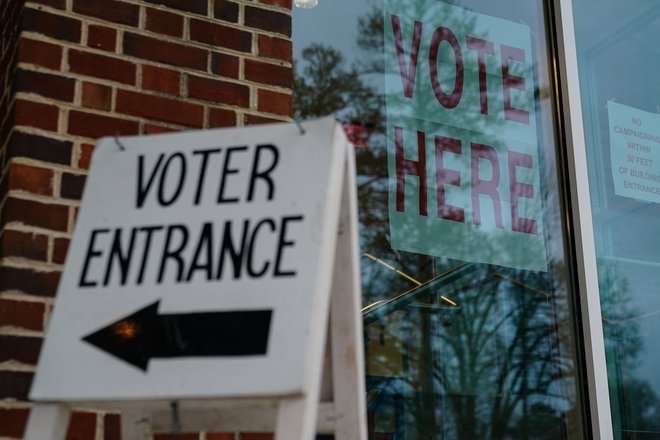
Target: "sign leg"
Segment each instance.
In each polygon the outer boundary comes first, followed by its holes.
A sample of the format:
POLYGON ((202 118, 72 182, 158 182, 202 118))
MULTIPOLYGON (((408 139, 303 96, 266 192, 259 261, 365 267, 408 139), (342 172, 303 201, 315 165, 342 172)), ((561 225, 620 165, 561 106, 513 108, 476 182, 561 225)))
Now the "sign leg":
POLYGON ((152 440, 152 421, 150 412, 145 411, 141 411, 137 409, 132 409, 128 410, 123 410, 121 416, 121 430, 122 440, 152 440))
POLYGON ((363 340, 359 270, 359 248, 357 227, 357 203, 354 191, 349 190, 355 186, 355 168, 353 157, 349 152, 347 156, 347 165, 345 169, 341 207, 331 295, 330 333, 332 352, 333 390, 336 415, 335 440, 366 440, 366 409, 363 340))
MULTIPOLYGON (((319 276, 321 288, 317 288, 315 306, 311 313, 311 320, 315 323, 311 328, 311 333, 308 339, 309 349, 307 370, 310 372, 304 396, 282 399, 279 403, 275 434, 275 440, 311 440, 315 438, 319 408, 320 392, 323 364, 328 330, 331 296, 335 294, 332 290, 332 281, 323 276, 319 276)), ((346 143, 342 146, 343 150, 340 165, 334 168, 337 174, 330 176, 336 178, 330 185, 343 185, 341 196, 344 200, 333 200, 333 203, 338 203, 338 209, 329 209, 331 215, 328 219, 331 230, 340 230, 341 218, 333 217, 341 214, 344 203, 348 203, 352 196, 346 192, 354 189, 354 181, 355 169, 346 143), (352 186, 347 187, 347 178, 352 186)), ((322 253, 332 258, 332 264, 336 266, 338 248, 342 245, 335 240, 327 239, 329 245, 321 249, 322 253)), ((346 230, 351 229, 347 224, 350 217, 347 213, 344 222, 346 230)), ((334 277, 338 277, 336 269, 332 272, 334 277)), ((358 264, 354 260, 350 264, 358 264)), ((356 216, 350 220, 356 221, 356 216)), ((352 290, 348 294, 355 294, 352 290)), ((335 131, 340 129, 336 126, 335 131)), ((356 252, 356 248, 351 248, 356 252)))
POLYGON ((318 393, 311 392, 310 395, 287 399, 283 399, 279 404, 278 414, 276 424, 275 436, 274 440, 310 440, 314 439, 316 432, 316 422, 318 407, 318 393))
POLYGON ((70 411, 64 404, 48 404, 36 403, 31 410, 29 417, 25 436, 25 440, 64 440, 68 429, 70 411))

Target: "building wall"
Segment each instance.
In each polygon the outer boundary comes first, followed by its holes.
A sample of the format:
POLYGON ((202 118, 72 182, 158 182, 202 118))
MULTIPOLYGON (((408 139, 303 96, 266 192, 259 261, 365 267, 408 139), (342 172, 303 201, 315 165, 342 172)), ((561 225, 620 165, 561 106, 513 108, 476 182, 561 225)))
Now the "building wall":
MULTIPOLYGON (((95 139, 102 136, 147 134, 291 120, 292 102, 291 0, 2 0, 0 7, 1 50, 0 75, 0 299, 0 438, 21 439, 30 408, 27 396, 77 214, 95 139)), ((80 440, 119 439, 119 415, 80 410, 73 415, 68 438, 80 440)), ((234 439, 235 433, 194 435, 176 438, 216 440, 234 439)), ((258 438, 243 434, 242 439, 258 438)))

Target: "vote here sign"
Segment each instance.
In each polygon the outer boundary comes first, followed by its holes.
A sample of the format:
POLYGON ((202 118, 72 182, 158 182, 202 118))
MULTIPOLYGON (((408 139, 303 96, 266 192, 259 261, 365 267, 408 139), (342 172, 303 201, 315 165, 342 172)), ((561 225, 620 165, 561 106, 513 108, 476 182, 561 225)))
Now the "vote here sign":
POLYGON ((350 145, 333 117, 306 123, 304 136, 294 123, 120 139, 104 138, 97 145, 47 337, 31 395, 32 399, 84 401, 172 398, 293 395, 305 391, 310 335, 320 331, 311 320, 319 306, 318 289, 329 289, 343 166, 350 145))
POLYGON ((389 189, 389 210, 392 247, 406 251, 530 270, 547 271, 542 215, 542 193, 540 185, 533 54, 530 29, 526 25, 472 12, 434 0, 418 0, 411 3, 398 0, 385 0, 384 5, 384 23, 389 189))

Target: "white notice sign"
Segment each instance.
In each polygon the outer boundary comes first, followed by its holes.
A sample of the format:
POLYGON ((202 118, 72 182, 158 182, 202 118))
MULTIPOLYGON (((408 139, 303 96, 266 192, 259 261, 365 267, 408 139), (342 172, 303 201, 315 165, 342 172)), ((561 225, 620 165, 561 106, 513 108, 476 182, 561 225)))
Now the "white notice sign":
POLYGON ((655 203, 660 203, 660 115, 613 102, 608 102, 608 106, 610 137, 610 150, 611 164, 615 193, 622 196, 655 203))
POLYGON ((113 138, 101 139, 96 149, 75 232, 31 396, 35 400, 77 401, 294 395, 306 392, 310 374, 306 371, 311 342, 320 329, 312 321, 320 312, 319 290, 329 290, 344 163, 350 145, 333 117, 306 123, 304 136, 294 123, 121 139, 124 151, 113 138))

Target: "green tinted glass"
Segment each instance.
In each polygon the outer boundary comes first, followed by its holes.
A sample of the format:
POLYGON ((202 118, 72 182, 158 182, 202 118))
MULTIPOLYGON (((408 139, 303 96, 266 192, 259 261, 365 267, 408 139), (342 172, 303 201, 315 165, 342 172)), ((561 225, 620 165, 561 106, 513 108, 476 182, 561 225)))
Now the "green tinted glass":
POLYGON ((584 0, 574 2, 574 10, 588 165, 589 184, 591 196, 611 406, 615 437, 645 439, 660 437, 660 356, 655 346, 660 335, 660 296, 657 291, 660 281, 660 253, 658 249, 660 208, 660 86, 658 79, 660 61, 657 40, 660 27, 660 7, 656 1, 642 0, 629 4, 612 0, 601 1, 584 0))
POLYGON ((321 0, 315 9, 294 11, 294 51, 296 62, 294 109, 300 120, 331 114, 342 120, 356 148, 361 239, 361 264, 370 439, 537 439, 584 438, 584 404, 582 399, 571 263, 566 254, 563 197, 557 170, 557 127, 544 2, 524 0, 500 2, 484 1, 391 0, 371 1, 321 0))

